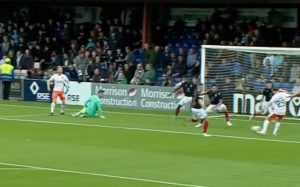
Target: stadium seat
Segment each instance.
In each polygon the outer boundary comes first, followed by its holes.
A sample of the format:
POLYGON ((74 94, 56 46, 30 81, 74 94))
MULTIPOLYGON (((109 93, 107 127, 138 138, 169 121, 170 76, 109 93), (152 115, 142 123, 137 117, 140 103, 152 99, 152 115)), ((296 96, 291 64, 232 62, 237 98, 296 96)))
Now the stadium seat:
POLYGON ((163 81, 163 77, 162 76, 158 76, 160 77, 157 77, 155 85, 156 84, 157 86, 161 86, 163 81))
POLYGON ((182 81, 182 78, 178 77, 176 77, 173 79, 173 83, 176 84, 182 81))
POLYGON ((40 69, 40 62, 36 62, 35 61, 34 66, 33 68, 36 69, 40 69))
POLYGON ((191 77, 193 76, 193 72, 194 68, 190 69, 188 69, 186 73, 186 76, 191 77))
POLYGON ((207 79, 206 81, 205 79, 205 84, 208 85, 216 84, 216 80, 214 79, 207 79))
POLYGON ((280 88, 288 91, 292 91, 294 86, 294 84, 292 83, 279 83, 278 86, 280 88))
POLYGON ((22 70, 16 69, 15 68, 14 73, 15 79, 20 79, 21 71, 22 70))
POLYGON ((27 72, 29 71, 25 70, 21 70, 20 73, 20 79, 25 79, 27 76, 27 72))
POLYGON ((253 89, 256 90, 263 90, 265 87, 265 83, 263 82, 254 81, 252 84, 253 89))

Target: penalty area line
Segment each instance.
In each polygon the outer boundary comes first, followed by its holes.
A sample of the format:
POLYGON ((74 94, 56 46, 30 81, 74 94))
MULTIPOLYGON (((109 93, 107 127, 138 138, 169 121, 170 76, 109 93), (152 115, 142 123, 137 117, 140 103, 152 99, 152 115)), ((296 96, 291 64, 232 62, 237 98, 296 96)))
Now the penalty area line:
MULTIPOLYGON (((172 117, 172 115, 164 114, 157 114, 145 113, 127 112, 106 111, 105 111, 103 112, 105 113, 112 114, 131 115, 145 116, 158 117, 172 117)), ((4 104, 0 104, 0 106, 15 107, 24 108, 43 109, 49 110, 50 107, 46 107, 27 105, 22 105, 4 104)), ((230 117, 245 117, 247 118, 251 115, 237 114, 231 114, 230 117)), ((219 115, 208 115, 208 118, 222 118, 223 113, 219 115)), ((296 122, 286 122, 285 120, 284 124, 300 125, 296 122)), ((74 112, 78 110, 79 110, 79 108, 77 109, 71 108, 73 109, 66 109, 66 111, 74 112)), ((300 120, 300 119, 286 117, 285 119, 289 120, 293 120, 297 121, 300 120)), ((190 115, 182 115, 177 118, 181 118, 190 117, 190 115)), ((234 119, 232 120, 246 121, 250 122, 250 120, 242 119, 234 119)), ((265 116, 256 116, 256 118, 265 118, 265 116)), ((256 120, 252 120, 252 122, 260 122, 261 124, 261 121, 256 120)))
POLYGON ((67 173, 83 175, 94 176, 109 178, 119 179, 124 180, 129 180, 133 181, 144 182, 169 185, 175 186, 190 187, 208 187, 206 186, 190 184, 180 183, 165 181, 157 180, 142 178, 133 177, 129 177, 114 175, 99 173, 95 173, 79 171, 70 170, 53 168, 43 167, 29 165, 17 164, 10 163, 0 162, 0 165, 3 165, 15 167, 20 167, 32 169, 48 171, 54 172, 67 173))

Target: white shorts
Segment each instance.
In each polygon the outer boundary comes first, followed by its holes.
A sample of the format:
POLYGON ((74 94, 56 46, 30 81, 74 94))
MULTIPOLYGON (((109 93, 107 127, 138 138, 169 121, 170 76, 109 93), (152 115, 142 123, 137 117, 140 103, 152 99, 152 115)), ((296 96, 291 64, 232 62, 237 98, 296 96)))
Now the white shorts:
POLYGON ((207 117, 207 115, 206 111, 202 108, 200 109, 192 108, 192 117, 195 118, 199 119, 203 119, 207 117))
POLYGON ((272 113, 272 107, 269 106, 269 102, 265 101, 261 102, 263 103, 259 103, 258 107, 259 105, 259 107, 257 111, 263 114, 265 114, 270 113, 268 114, 272 113))
POLYGON ((178 105, 182 105, 181 106, 185 104, 191 103, 192 101, 192 97, 183 96, 181 100, 179 101, 178 105))
POLYGON ((222 104, 218 106, 216 105, 212 105, 212 104, 208 106, 205 111, 208 113, 218 111, 219 112, 223 112, 227 109, 226 105, 222 104))

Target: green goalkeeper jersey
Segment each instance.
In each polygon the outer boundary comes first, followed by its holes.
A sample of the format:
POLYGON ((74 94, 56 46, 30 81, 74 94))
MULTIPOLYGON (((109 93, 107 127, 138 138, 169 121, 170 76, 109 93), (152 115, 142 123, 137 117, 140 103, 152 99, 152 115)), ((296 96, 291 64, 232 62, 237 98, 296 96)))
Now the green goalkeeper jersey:
POLYGON ((99 95, 93 95, 89 97, 88 100, 86 100, 84 105, 86 109, 87 116, 90 117, 94 117, 98 111, 100 117, 102 114, 101 100, 100 99, 98 96, 99 95))

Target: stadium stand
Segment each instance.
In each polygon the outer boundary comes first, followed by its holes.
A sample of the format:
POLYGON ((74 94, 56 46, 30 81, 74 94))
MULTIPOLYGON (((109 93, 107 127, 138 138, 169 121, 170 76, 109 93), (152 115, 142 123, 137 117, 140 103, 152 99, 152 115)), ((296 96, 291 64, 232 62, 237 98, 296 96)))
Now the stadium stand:
MULTIPOLYGON (((133 77, 137 64, 152 64, 156 75, 155 85, 166 85, 171 86, 181 81, 183 75, 199 77, 200 67, 200 53, 202 44, 249 46, 289 46, 298 47, 300 43, 299 34, 292 30, 287 31, 279 27, 269 27, 267 22, 262 22, 254 20, 246 20, 240 24, 233 18, 225 22, 220 22, 216 11, 206 20, 200 20, 195 27, 187 27, 183 20, 177 20, 173 26, 153 25, 151 44, 147 44, 141 47, 141 27, 133 27, 133 25, 125 25, 116 17, 98 20, 93 23, 77 24, 73 20, 70 12, 51 13, 44 21, 35 21, 28 19, 31 15, 26 15, 26 19, 20 15, 0 24, 1 52, 0 57, 10 57, 15 65, 17 78, 33 77, 46 79, 49 75, 49 70, 59 65, 64 66, 65 73, 71 80, 88 81, 97 80, 92 78, 96 71, 102 82, 117 83, 119 68, 121 68, 127 81, 121 81, 121 83, 130 83, 133 77), (128 70, 124 71, 125 65, 128 70)), ((280 86, 290 90, 296 77, 291 81, 281 81, 280 86)), ((261 89, 260 82, 253 82, 254 89, 261 89)), ((216 79, 208 77, 208 82, 216 83, 216 79)))

